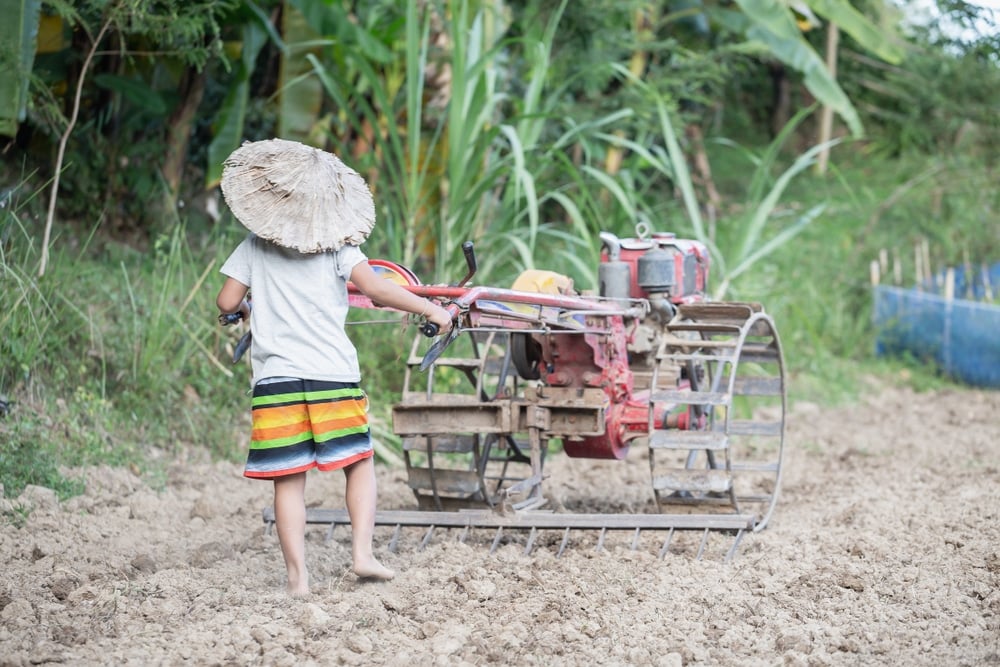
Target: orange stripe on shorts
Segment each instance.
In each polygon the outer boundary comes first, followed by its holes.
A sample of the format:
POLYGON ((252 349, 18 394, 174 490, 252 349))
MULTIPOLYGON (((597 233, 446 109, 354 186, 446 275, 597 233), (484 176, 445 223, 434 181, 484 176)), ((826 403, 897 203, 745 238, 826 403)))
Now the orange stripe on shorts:
POLYGON ((308 412, 303 404, 296 404, 284 406, 254 409, 252 413, 253 428, 251 439, 259 442, 298 435, 310 431, 310 421, 308 412))

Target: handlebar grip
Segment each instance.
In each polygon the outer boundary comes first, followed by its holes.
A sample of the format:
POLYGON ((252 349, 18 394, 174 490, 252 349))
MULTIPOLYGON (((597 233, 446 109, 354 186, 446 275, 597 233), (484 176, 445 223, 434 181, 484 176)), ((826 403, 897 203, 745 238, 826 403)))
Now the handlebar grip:
MULTIPOLYGON (((437 336, 440 331, 440 327, 436 324, 430 321, 426 321, 419 327, 422 334, 428 337, 432 337, 437 336)), ((453 303, 449 303, 445 308, 451 316, 453 321, 453 326, 457 329, 459 315, 461 311, 459 306, 453 303)))
POLYGON ((223 313, 219 315, 219 323, 224 326, 232 325, 242 320, 243 316, 242 312, 238 311, 233 313, 223 313))

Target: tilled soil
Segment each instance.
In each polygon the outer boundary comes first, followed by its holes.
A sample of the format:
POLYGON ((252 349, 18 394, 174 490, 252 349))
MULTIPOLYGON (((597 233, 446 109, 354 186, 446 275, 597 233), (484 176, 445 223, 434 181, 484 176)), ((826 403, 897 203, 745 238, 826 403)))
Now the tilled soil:
MULTIPOLYGON (((244 479, 235 464, 176 463, 160 491, 128 470, 101 468, 71 471, 87 480, 85 494, 60 503, 49 489, 31 488, 12 502, 33 507, 26 521, 0 523, 0 665, 313 665, 346 664, 385 665, 1000 665, 1000 393, 959 389, 926 393, 884 387, 857 405, 832 410, 799 403, 790 413, 781 500, 767 530, 744 538, 733 561, 723 560, 731 538, 715 536, 701 561, 684 535, 661 561, 655 535, 631 550, 631 535, 611 535, 599 551, 593 535, 580 535, 556 558, 559 536, 543 537, 529 556, 516 537, 489 554, 490 536, 461 543, 449 534, 437 533, 421 551, 421 534, 405 534, 396 553, 388 552, 389 529, 378 529, 377 554, 399 574, 388 583, 360 583, 351 572, 347 530, 309 527, 308 554, 313 594, 300 600, 283 593, 284 570, 275 536, 266 531, 260 512, 271 502, 269 483, 244 479)), ((575 509, 640 508, 650 505, 645 453, 637 446, 623 462, 588 461, 553 455, 546 464, 552 501, 575 509)), ((412 506, 403 471, 379 467, 381 509, 412 506)), ((314 473, 308 484, 311 506, 342 507, 343 476, 314 473)))

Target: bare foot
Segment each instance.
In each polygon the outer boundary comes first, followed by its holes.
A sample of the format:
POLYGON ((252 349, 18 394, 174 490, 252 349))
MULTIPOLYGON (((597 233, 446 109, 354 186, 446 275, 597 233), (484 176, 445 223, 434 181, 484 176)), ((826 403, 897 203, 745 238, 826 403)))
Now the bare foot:
POLYGON ((296 588, 288 587, 287 592, 291 598, 304 598, 309 596, 310 592, 308 588, 303 589, 301 588, 296 588))
POLYGON ((358 577, 365 579, 390 580, 394 578, 395 572, 379 563, 376 559, 371 558, 361 562, 355 562, 353 570, 358 577))
POLYGON ((307 575, 303 575, 298 577, 289 576, 286 590, 289 595, 294 598, 300 598, 308 596, 310 592, 307 575))

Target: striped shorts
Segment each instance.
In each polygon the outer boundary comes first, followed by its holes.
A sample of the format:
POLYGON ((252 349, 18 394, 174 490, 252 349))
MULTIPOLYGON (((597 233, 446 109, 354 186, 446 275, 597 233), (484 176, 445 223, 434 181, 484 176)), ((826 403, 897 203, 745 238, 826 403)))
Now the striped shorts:
POLYGON ((356 383, 349 383, 281 378, 273 381, 265 380, 255 384, 252 401, 252 436, 244 476, 268 479, 302 472, 315 468, 326 471, 345 467, 357 461, 374 456, 367 417, 367 397, 356 383))

